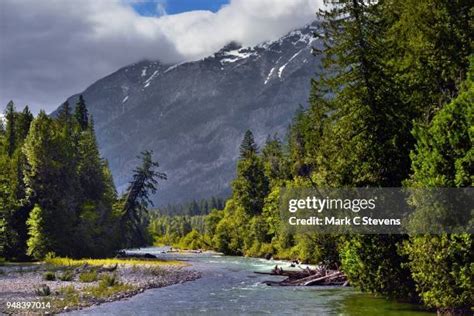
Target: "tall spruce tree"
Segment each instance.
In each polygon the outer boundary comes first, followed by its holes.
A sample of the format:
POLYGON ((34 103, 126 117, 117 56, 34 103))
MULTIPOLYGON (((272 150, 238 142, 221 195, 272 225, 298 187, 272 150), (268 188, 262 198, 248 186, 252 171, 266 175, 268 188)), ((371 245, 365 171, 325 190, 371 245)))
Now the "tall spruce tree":
POLYGON ((6 125, 6 134, 7 144, 6 142, 7 153, 9 157, 12 157, 17 145, 16 124, 17 115, 13 101, 10 101, 7 105, 5 113, 6 125))
POLYGON ((252 155, 257 153, 258 149, 258 147, 255 142, 253 134, 250 130, 247 130, 244 135, 244 137, 242 142, 240 146, 240 152, 241 158, 246 158, 252 155))
POLYGON ((167 180, 167 175, 156 170, 159 166, 159 163, 153 160, 151 151, 145 151, 138 157, 141 161, 141 165, 136 168, 126 194, 123 198, 123 211, 120 224, 123 235, 123 247, 140 247, 146 245, 151 241, 147 231, 148 221, 148 206, 153 204, 150 198, 150 194, 156 193, 158 180, 167 180))
MULTIPOLYGON (((322 124, 318 122, 313 134, 320 135, 319 151, 313 159, 315 167, 312 177, 318 185, 334 187, 353 186, 357 187, 372 186, 399 186, 408 175, 410 162, 409 151, 413 143, 411 134, 413 111, 401 100, 387 60, 391 53, 386 44, 387 33, 393 22, 389 13, 385 9, 385 1, 342 0, 326 1, 327 9, 320 11, 319 16, 322 20, 322 31, 320 35, 325 45, 324 73, 312 82, 311 109, 315 115, 329 122, 322 124)), ((413 288, 409 270, 403 264, 407 258, 399 255, 396 250, 405 237, 398 235, 367 235, 347 238, 341 247, 343 268, 353 284, 364 290, 403 298, 412 296, 413 288), (363 249, 378 249, 376 255, 363 249)))
POLYGON ((89 124, 89 116, 87 108, 82 94, 81 96, 80 94, 78 102, 76 104, 74 116, 79 125, 82 130, 86 130, 89 124))
POLYGON ((252 215, 256 215, 261 213, 263 208, 264 198, 268 194, 269 188, 268 178, 265 175, 263 163, 258 155, 257 147, 252 132, 248 130, 246 132, 241 145, 241 158, 238 163, 237 168, 237 178, 232 182, 233 197, 238 204, 244 209, 247 214, 252 215))

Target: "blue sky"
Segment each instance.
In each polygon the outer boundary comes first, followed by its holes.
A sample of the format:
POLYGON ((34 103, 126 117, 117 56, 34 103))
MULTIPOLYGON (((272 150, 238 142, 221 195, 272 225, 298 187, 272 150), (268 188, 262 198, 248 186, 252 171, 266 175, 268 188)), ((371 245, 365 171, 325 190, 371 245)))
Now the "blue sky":
POLYGON ((213 12, 217 12, 222 5, 228 4, 231 0, 144 0, 142 1, 138 1, 132 4, 132 5, 136 12, 143 16, 153 16, 162 15, 164 12, 160 8, 165 10, 166 14, 175 14, 188 11, 199 10, 208 10, 213 12))

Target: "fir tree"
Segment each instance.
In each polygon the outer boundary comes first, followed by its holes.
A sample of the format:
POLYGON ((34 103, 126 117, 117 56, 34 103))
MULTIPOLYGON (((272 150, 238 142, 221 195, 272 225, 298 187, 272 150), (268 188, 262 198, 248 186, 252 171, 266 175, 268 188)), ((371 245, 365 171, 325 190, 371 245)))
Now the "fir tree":
POLYGON ((34 118, 33 114, 30 111, 28 106, 25 106, 24 110, 18 115, 17 134, 18 138, 21 143, 23 143, 27 136, 30 128, 30 126, 34 118))
POLYGON ((134 170, 133 179, 130 183, 124 198, 123 214, 121 218, 121 225, 124 236, 124 247, 138 247, 146 245, 149 241, 149 237, 146 230, 148 224, 147 211, 148 206, 153 204, 150 198, 150 194, 154 194, 157 189, 158 180, 167 180, 166 174, 156 171, 159 166, 158 162, 152 160, 152 152, 148 151, 144 151, 139 158, 142 164, 134 170))
POLYGON ((240 146, 240 152, 241 158, 246 158, 257 153, 258 152, 258 148, 255 142, 253 134, 249 129, 245 133, 243 140, 240 146))
POLYGON ((7 105, 5 113, 6 123, 6 134, 7 144, 6 142, 7 153, 9 157, 12 157, 17 145, 16 125, 16 121, 17 115, 15 110, 15 106, 12 100, 7 105))
POLYGON ((80 95, 79 98, 78 103, 77 101, 74 116, 79 125, 82 130, 86 130, 89 124, 89 116, 86 104, 82 95, 80 95))
POLYGON ((268 179, 265 175, 264 171, 264 167, 260 158, 257 154, 257 147, 253 140, 253 136, 251 132, 247 131, 242 142, 241 149, 241 159, 238 163, 237 168, 237 178, 232 182, 233 196, 238 204, 243 207, 246 213, 252 215, 260 214, 262 212, 264 199, 268 193, 269 187, 268 179))

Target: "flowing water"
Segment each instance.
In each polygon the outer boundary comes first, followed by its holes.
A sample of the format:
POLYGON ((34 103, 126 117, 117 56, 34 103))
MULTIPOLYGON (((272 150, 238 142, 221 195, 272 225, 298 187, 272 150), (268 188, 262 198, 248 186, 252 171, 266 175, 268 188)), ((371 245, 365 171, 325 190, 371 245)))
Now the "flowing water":
POLYGON ((196 254, 163 253, 164 248, 153 247, 139 250, 135 252, 152 253, 162 258, 185 260, 192 264, 194 270, 201 271, 202 276, 199 280, 157 289, 151 289, 126 300, 109 303, 70 313, 67 315, 196 315, 262 315, 266 314, 277 315, 351 315, 369 316, 373 315, 408 316, 434 315, 429 313, 418 311, 416 306, 398 303, 360 293, 351 288, 331 287, 280 287, 263 285, 262 281, 271 280, 278 281, 283 277, 257 274, 253 271, 267 272, 277 264, 285 268, 289 263, 276 261, 252 258, 225 256, 210 253, 196 254))

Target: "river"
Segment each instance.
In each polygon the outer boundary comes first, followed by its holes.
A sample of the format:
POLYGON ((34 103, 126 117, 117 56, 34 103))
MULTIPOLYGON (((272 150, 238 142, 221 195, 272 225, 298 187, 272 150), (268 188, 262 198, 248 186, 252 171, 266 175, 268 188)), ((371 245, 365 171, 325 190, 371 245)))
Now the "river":
POLYGON ((289 263, 252 258, 225 256, 207 253, 201 254, 162 253, 165 248, 153 247, 133 252, 151 253, 161 258, 185 260, 192 264, 194 270, 202 272, 202 278, 194 281, 162 288, 148 290, 143 293, 122 301, 113 302, 69 313, 67 315, 193 315, 263 315, 267 314, 276 315, 346 315, 369 316, 373 315, 396 316, 410 316, 433 315, 425 312, 417 311, 416 306, 398 303, 358 292, 354 288, 328 287, 283 287, 267 286, 260 282, 267 280, 279 280, 283 277, 255 274, 254 271, 268 271, 277 264, 285 268, 289 263))

